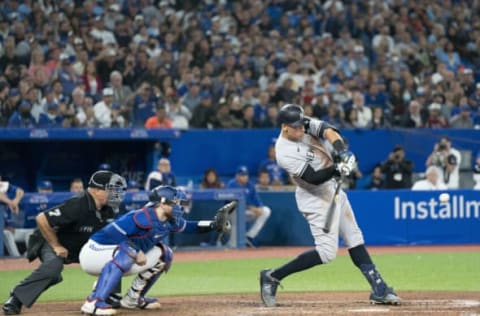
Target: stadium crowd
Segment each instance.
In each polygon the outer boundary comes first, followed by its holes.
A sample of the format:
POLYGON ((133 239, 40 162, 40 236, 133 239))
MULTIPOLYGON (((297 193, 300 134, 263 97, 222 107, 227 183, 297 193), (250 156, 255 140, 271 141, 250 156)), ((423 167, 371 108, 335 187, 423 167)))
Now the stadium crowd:
POLYGON ((480 128, 480 1, 340 0, 313 1, 261 0, 226 1, 125 0, 87 1, 62 0, 16 1, 6 0, 0 11, 0 126, 17 127, 65 127, 230 128, 264 128, 276 126, 276 115, 281 104, 294 102, 304 105, 306 113, 346 128, 422 127, 441 128, 480 128))

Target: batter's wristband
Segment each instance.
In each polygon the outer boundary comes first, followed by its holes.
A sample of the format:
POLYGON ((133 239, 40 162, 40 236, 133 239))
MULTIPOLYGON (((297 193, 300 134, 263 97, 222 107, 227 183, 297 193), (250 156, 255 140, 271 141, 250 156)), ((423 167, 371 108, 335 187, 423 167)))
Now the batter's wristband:
POLYGON ((339 153, 342 152, 345 148, 345 146, 342 140, 339 139, 335 140, 332 144, 333 148, 339 153))

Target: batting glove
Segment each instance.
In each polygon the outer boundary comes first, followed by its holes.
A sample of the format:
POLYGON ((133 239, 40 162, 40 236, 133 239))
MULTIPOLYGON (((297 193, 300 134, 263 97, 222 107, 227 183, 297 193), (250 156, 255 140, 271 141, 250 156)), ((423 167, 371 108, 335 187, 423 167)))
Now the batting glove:
POLYGON ((339 161, 336 165, 337 170, 339 171, 342 176, 349 176, 351 173, 356 167, 356 160, 355 156, 352 152, 347 150, 343 150, 343 151, 339 153, 339 161))

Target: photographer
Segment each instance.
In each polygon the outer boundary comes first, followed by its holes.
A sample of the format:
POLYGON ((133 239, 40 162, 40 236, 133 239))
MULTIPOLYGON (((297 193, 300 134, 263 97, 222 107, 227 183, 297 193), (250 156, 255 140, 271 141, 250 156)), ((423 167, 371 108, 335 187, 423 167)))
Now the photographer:
POLYGON ((430 154, 426 162, 426 166, 437 166, 442 172, 440 178, 445 184, 449 189, 459 189, 459 166, 461 161, 461 157, 460 152, 451 146, 451 142, 449 138, 444 135, 436 145, 435 143, 433 152, 430 154))
POLYGON ((389 155, 388 159, 382 164, 381 169, 385 176, 385 189, 393 189, 410 188, 412 185, 413 161, 405 159, 405 152, 402 146, 397 145, 389 155))

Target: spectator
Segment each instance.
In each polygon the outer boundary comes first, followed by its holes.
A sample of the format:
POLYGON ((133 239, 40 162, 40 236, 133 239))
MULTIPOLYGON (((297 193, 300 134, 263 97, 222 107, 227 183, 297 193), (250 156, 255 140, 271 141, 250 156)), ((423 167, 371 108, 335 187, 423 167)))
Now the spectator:
POLYGON ((270 177, 268 171, 264 169, 260 169, 258 173, 256 187, 257 191, 268 191, 272 190, 272 187, 270 183, 270 177))
POLYGON ((451 128, 455 128, 472 129, 473 127, 473 121, 471 117, 471 113, 469 105, 464 104, 459 106, 460 113, 456 115, 451 118, 450 123, 451 128))
POLYGON ((419 180, 414 183, 412 187, 412 190, 446 190, 447 188, 443 182, 440 178, 441 174, 441 171, 435 166, 429 166, 426 171, 425 174, 425 179, 419 180))
POLYGON ((9 119, 16 110, 20 102, 20 94, 18 89, 14 88, 9 90, 7 84, 4 82, 0 82, 0 127, 3 127, 7 125, 9 119))
POLYGON ((101 80, 97 73, 96 69, 96 65, 94 61, 90 61, 86 64, 84 72, 82 76, 83 83, 85 87, 85 92, 95 99, 93 100, 98 100, 103 87, 101 80))
POLYGON ((44 128, 65 127, 64 122, 64 118, 60 113, 59 107, 57 103, 53 102, 50 102, 46 104, 46 113, 40 113, 38 122, 38 126, 44 128))
POLYGON ((448 127, 448 120, 442 115, 441 110, 441 105, 437 103, 433 103, 428 106, 429 114, 426 122, 425 127, 434 128, 444 128, 448 127))
POLYGON ((72 192, 76 193, 80 193, 84 191, 84 187, 83 180, 80 178, 74 178, 70 183, 70 187, 69 191, 72 192))
POLYGON ((403 117, 400 124, 402 127, 413 128, 420 128, 424 127, 424 122, 421 114, 420 103, 416 100, 412 100, 409 105, 408 110, 403 117))
POLYGON ((139 87, 135 93, 136 94, 133 100, 132 119, 132 127, 143 127, 147 119, 156 113, 156 99, 153 94, 151 85, 147 82, 142 82, 139 87))
POLYGON ((390 121, 385 117, 383 108, 381 107, 374 107, 373 110, 372 119, 368 124, 366 127, 372 129, 390 128, 391 126, 390 121))
POLYGON ((459 189, 459 166, 461 162, 461 157, 460 152, 456 149, 452 147, 451 139, 446 136, 443 136, 438 143, 434 144, 434 149, 427 159, 426 164, 427 167, 432 165, 438 167, 442 172, 440 178, 446 185, 450 189, 459 189))
POLYGON ((383 165, 379 164, 375 166, 371 176, 370 182, 368 183, 366 188, 372 190, 374 190, 383 189, 385 185, 384 180, 384 176, 382 172, 382 166, 383 165))
POLYGON ((224 184, 220 179, 216 170, 217 169, 211 168, 207 168, 205 171, 200 184, 200 188, 204 189, 219 188, 224 188, 224 184))
POLYGON ((95 116, 95 118, 98 123, 98 127, 104 128, 109 127, 125 127, 125 119, 121 115, 118 107, 113 106, 113 92, 112 88, 104 88, 102 93, 103 97, 102 101, 99 102, 94 105, 93 109, 95 116))
POLYGON ((13 113, 10 117, 8 123, 8 127, 27 128, 32 128, 36 126, 36 122, 34 118, 31 114, 31 103, 28 101, 23 100, 25 101, 21 101, 18 107, 18 110, 13 113))
POLYGON ((145 185, 145 190, 148 191, 160 185, 165 185, 176 186, 176 178, 174 174, 171 170, 171 164, 169 159, 165 158, 162 158, 158 160, 157 166, 157 170, 150 172, 147 178, 145 185))
POLYGON ((0 220, 5 221, 5 224, 3 232, 4 243, 10 256, 19 257, 20 255, 17 245, 15 241, 15 228, 14 218, 20 214, 20 210, 19 205, 22 198, 23 198, 24 192, 20 187, 14 185, 7 181, 3 181, 0 175, 0 208, 3 203, 6 207, 6 209, 3 213, 5 217, 0 220))
POLYGON ((144 126, 148 129, 155 128, 172 128, 173 126, 172 122, 167 118, 167 114, 165 106, 166 105, 160 104, 158 105, 157 106, 157 111, 156 115, 149 117, 146 121, 144 126))
POLYGON ((269 104, 267 108, 267 117, 262 126, 264 128, 274 128, 279 126, 278 121, 278 112, 279 110, 277 105, 273 104, 269 104))
POLYGON ((186 106, 182 104, 181 100, 177 97, 172 95, 171 97, 167 99, 166 105, 168 118, 172 121, 172 127, 174 128, 187 130, 189 127, 189 122, 192 117, 192 113, 190 111, 186 106))
POLYGON ((212 104, 212 99, 210 93, 206 91, 201 93, 201 100, 200 104, 193 109, 192 117, 190 121, 190 126, 196 128, 213 128, 212 119, 215 114, 212 104))
POLYGON ((279 166, 276 160, 275 148, 275 144, 271 144, 267 150, 267 155, 266 159, 262 161, 259 165, 258 170, 264 170, 268 172, 269 176, 269 184, 277 186, 285 185, 289 183, 287 174, 285 170, 279 166))
POLYGON ((113 95, 114 97, 113 101, 120 105, 121 113, 123 117, 130 119, 130 108, 127 103, 130 103, 133 99, 132 89, 128 86, 123 84, 123 77, 120 71, 114 70, 110 75, 110 84, 113 91, 113 95))
POLYGON ((353 93, 353 99, 352 108, 354 108, 355 109, 357 113, 357 117, 356 122, 350 122, 355 125, 357 126, 355 127, 367 127, 370 123, 372 119, 372 111, 369 107, 365 105, 365 99, 363 94, 357 91, 353 93))
POLYGON ((246 234, 246 242, 247 246, 254 248, 258 246, 256 238, 266 223, 271 213, 271 209, 267 206, 264 205, 260 199, 253 183, 249 181, 249 177, 248 168, 245 166, 239 166, 236 171, 235 177, 228 182, 226 186, 227 188, 236 189, 240 188, 245 190, 246 198, 246 213, 247 221, 254 221, 253 224, 246 234))
POLYGON ((405 152, 402 146, 397 145, 389 155, 387 160, 383 163, 381 169, 385 176, 385 189, 393 189, 410 188, 412 185, 412 175, 414 168, 412 160, 405 159, 405 152))
POLYGON ((42 180, 37 187, 37 192, 40 193, 53 193, 53 186, 51 181, 47 180, 42 180))

